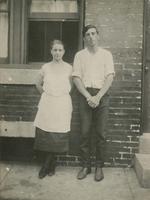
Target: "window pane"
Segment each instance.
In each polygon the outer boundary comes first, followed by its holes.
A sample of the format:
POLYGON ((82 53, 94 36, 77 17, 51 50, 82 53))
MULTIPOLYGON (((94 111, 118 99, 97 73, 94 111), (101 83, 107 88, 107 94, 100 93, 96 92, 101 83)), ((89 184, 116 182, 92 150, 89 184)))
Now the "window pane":
POLYGON ((51 60, 52 58, 50 54, 50 42, 55 39, 60 39, 64 42, 66 51, 65 53, 64 60, 71 63, 73 60, 74 55, 78 48, 78 22, 67 22, 52 21, 54 22, 47 21, 43 22, 39 21, 30 21, 29 24, 29 62, 46 62, 51 60))
POLYGON ((8 54, 8 13, 6 12, 7 6, 7 1, 3 1, 1 2, 0 3, 0 58, 7 58, 8 54))
POLYGON ((78 38, 79 26, 78 22, 64 22, 62 25, 62 41, 64 42, 66 49, 65 55, 64 56, 64 60, 70 63, 74 62, 73 61, 74 56, 78 49, 78 38))
POLYGON ((77 4, 77 0, 32 0, 30 11, 30 13, 42 12, 49 13, 77 13, 78 11, 77 4))
POLYGON ((29 61, 35 62, 33 61, 35 61, 39 62, 43 60, 44 58, 44 31, 45 23, 41 22, 36 22, 36 21, 34 22, 29 22, 29 61))
POLYGON ((0 2, 0 12, 4 11, 8 11, 8 4, 7 0, 3 0, 1 1, 0 2))
POLYGON ((60 39, 60 26, 59 22, 50 22, 44 21, 46 22, 36 21, 30 21, 29 24, 29 62, 45 62, 50 60, 51 59, 50 50, 50 41, 51 41, 56 38, 59 39, 60 39))

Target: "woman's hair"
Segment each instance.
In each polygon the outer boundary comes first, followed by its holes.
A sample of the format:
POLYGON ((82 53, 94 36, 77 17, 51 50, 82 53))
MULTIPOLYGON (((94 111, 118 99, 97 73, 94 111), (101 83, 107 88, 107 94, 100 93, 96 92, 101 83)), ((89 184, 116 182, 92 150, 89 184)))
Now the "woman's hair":
POLYGON ((63 46, 63 49, 64 47, 65 49, 64 44, 61 40, 55 39, 52 41, 51 40, 50 46, 51 50, 55 44, 59 44, 63 46))

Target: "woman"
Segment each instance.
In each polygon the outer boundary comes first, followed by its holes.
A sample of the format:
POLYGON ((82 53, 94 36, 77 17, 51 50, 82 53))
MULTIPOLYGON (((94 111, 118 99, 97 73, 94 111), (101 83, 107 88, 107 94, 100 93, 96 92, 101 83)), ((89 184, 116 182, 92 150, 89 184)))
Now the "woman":
POLYGON ((68 143, 69 135, 71 118, 72 110, 72 104, 70 95, 71 87, 71 81, 72 67, 62 59, 65 52, 63 43, 59 40, 53 40, 51 47, 52 61, 43 65, 40 71, 38 79, 36 86, 38 90, 42 95, 39 103, 38 110, 34 123, 36 130, 34 149, 39 150, 45 152, 45 161, 42 167, 39 172, 39 178, 44 178, 47 174, 52 176, 55 172, 55 153, 63 153, 68 151, 69 141, 68 143))

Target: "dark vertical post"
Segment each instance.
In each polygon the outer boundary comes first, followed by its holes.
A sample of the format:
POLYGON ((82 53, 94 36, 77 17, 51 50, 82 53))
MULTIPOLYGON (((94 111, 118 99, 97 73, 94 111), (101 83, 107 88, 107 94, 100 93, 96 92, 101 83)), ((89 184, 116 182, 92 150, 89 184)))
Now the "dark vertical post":
POLYGON ((27 37, 27 24, 28 6, 27 8, 28 1, 24 0, 11 0, 10 3, 10 22, 9 41, 9 60, 11 64, 15 64, 16 63, 21 64, 26 63, 26 59, 27 37))
POLYGON ((80 0, 78 1, 79 7, 79 38, 78 43, 79 41, 78 46, 78 48, 79 50, 83 48, 83 39, 82 32, 84 24, 85 12, 85 0, 80 0))

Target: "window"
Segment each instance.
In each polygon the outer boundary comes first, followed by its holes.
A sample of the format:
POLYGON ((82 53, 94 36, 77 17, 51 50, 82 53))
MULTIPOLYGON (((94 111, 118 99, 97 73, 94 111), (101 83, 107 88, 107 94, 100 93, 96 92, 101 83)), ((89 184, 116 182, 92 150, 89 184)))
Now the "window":
POLYGON ((28 31, 28 62, 46 62, 51 59, 50 54, 50 42, 54 39, 60 39, 64 42, 66 51, 64 58, 64 60, 71 63, 73 59, 75 52, 79 49, 80 27, 79 5, 77 0, 32 0, 30 6, 29 22, 28 31))
POLYGON ((75 0, 43 0, 45 1, 41 0, 33 0, 30 8, 30 13, 44 12, 45 13, 77 13, 78 11, 77 1, 75 0))
POLYGON ((0 0, 0 63, 19 64, 25 64, 35 62, 46 62, 51 59, 50 54, 50 41, 54 39, 62 39, 66 47, 66 51, 64 59, 71 63, 73 59, 75 52, 82 47, 82 34, 83 18, 84 0, 11 0, 13 1, 5 0, 0 0))
POLYGON ((8 58, 8 4, 7 0, 1 0, 0 3, 0 63, 6 63, 8 58))

